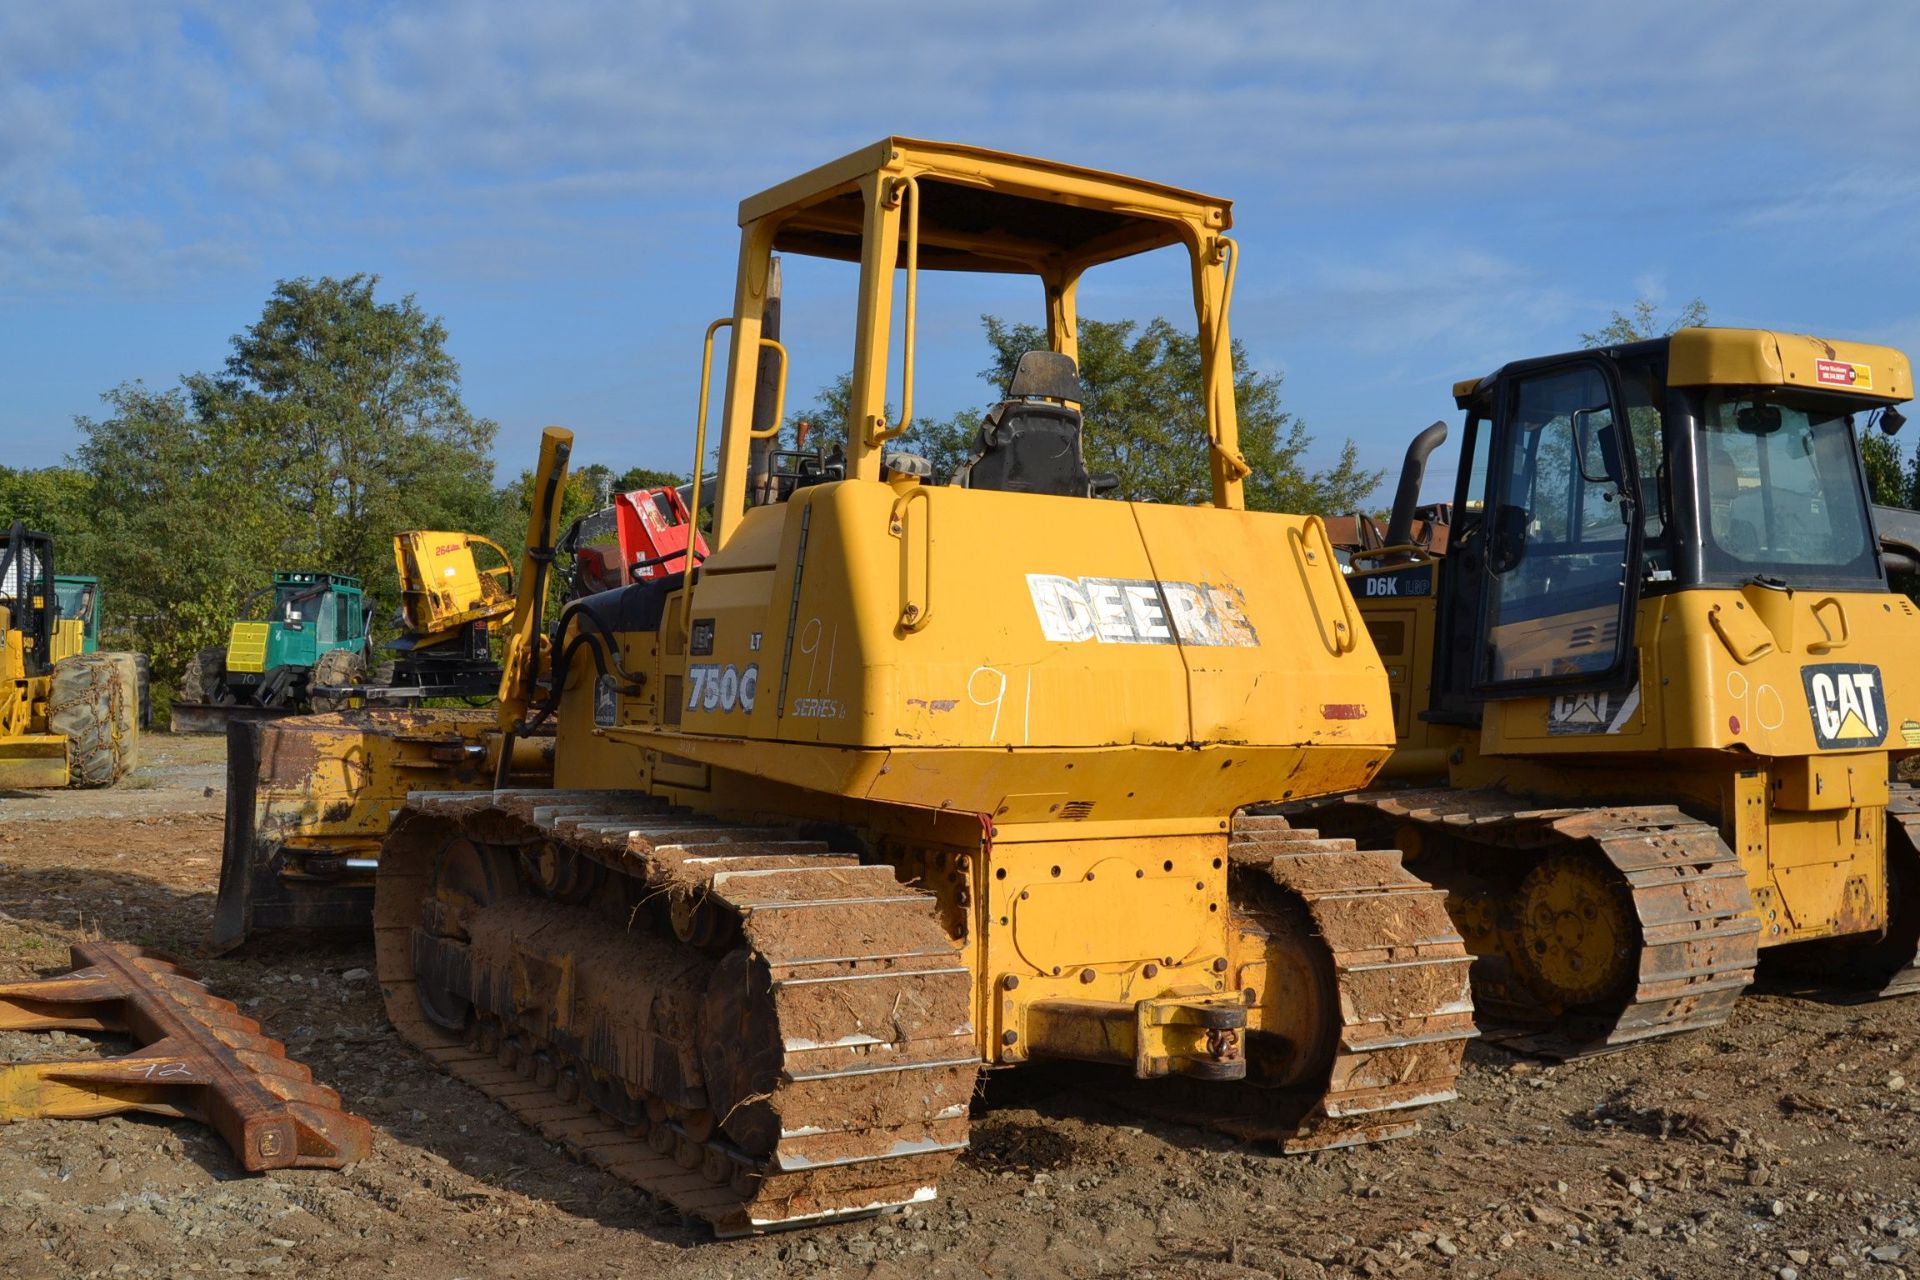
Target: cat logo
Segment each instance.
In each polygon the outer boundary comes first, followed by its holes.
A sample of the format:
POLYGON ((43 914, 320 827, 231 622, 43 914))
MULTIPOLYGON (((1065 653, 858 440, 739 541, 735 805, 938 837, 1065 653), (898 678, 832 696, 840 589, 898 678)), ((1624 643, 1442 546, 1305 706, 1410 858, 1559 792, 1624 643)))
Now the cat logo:
POLYGON ((1607 691, 1587 691, 1554 696, 1548 704, 1547 731, 1552 736, 1621 733, 1640 707, 1639 687, 1637 683, 1622 699, 1607 691))
POLYGON ((1817 745, 1823 749, 1872 747, 1880 745, 1885 739, 1888 721, 1880 672, 1877 666, 1867 664, 1833 663, 1807 666, 1801 670, 1817 745))

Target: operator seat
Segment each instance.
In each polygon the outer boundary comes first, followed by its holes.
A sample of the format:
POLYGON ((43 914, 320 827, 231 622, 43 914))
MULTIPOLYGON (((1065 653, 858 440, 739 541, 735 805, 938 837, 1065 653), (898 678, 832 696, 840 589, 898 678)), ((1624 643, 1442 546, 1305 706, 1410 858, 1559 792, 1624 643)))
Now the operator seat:
POLYGON ((954 483, 963 487, 1078 497, 1092 497, 1096 486, 1086 470, 1082 437, 1082 414, 1076 406, 1085 398, 1073 358, 1053 351, 1028 351, 1021 356, 1003 400, 989 410, 977 435, 974 454, 955 472, 954 483))

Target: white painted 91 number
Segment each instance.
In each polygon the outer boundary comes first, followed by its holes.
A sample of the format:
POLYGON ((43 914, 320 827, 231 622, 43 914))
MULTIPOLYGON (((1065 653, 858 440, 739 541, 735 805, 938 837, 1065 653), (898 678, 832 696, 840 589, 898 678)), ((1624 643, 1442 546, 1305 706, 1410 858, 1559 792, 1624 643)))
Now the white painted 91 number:
POLYGON ((686 710, 729 713, 737 709, 752 713, 757 696, 758 669, 755 663, 739 669, 733 664, 700 663, 689 665, 690 694, 686 710))

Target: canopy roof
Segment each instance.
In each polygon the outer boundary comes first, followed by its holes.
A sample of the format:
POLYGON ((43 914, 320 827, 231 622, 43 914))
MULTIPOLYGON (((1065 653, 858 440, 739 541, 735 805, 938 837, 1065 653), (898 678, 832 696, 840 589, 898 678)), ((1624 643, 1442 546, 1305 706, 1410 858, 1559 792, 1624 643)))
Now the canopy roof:
POLYGON ((1040 273, 1065 267, 1076 270, 1184 241, 1203 231, 1224 231, 1231 226, 1231 202, 1168 186, 1071 165, 956 144, 891 137, 748 198, 740 206, 740 225, 771 217, 779 223, 773 247, 779 252, 858 261, 865 213, 859 182, 871 174, 915 179, 921 197, 919 262, 923 268, 955 271, 1040 273))

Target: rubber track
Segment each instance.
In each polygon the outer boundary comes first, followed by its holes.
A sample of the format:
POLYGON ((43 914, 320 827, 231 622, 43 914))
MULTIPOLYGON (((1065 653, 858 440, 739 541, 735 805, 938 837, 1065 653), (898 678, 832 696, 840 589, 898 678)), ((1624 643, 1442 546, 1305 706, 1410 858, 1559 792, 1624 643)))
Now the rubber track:
MULTIPOLYGON (((1585 850, 1616 870, 1628 889, 1643 941, 1633 993, 1618 1010, 1563 1016, 1551 1027, 1489 1030, 1488 1039, 1548 1058, 1569 1059, 1612 1051, 1639 1041, 1722 1024, 1754 976, 1760 933, 1745 872, 1716 829, 1668 805, 1580 808, 1531 808, 1521 799, 1496 792, 1431 789, 1357 794, 1307 808, 1315 819, 1336 826, 1359 811, 1398 826, 1410 824, 1473 842, 1530 851, 1585 850)), ((1517 983, 1502 983, 1506 999, 1489 998, 1489 984, 1476 984, 1481 1011, 1537 1024, 1552 1012, 1524 1004, 1517 983)))
POLYGON ((1152 1082, 1133 1091, 1132 1102, 1154 1113, 1258 1141, 1274 1141, 1291 1154, 1391 1140, 1415 1133, 1426 1108, 1454 1099, 1466 1041, 1476 1036, 1469 982, 1471 958, 1445 912, 1444 895, 1404 869, 1397 851, 1359 851, 1351 839, 1321 839, 1316 831, 1293 828, 1282 816, 1240 814, 1235 819, 1229 846, 1230 895, 1238 906, 1261 893, 1256 879, 1268 882, 1306 907, 1314 936, 1328 948, 1339 1025, 1327 1080, 1318 1092, 1261 1088, 1250 1083, 1190 1085, 1183 1081, 1152 1082))
MULTIPOLYGON (((979 1063, 970 1021, 971 981, 926 894, 899 883, 888 866, 867 866, 792 833, 670 813, 644 793, 535 791, 415 793, 396 817, 379 875, 375 941, 389 1019, 438 1066, 495 1099, 551 1140, 729 1237, 862 1215, 932 1198, 937 1179, 966 1145, 967 1112, 979 1063), (484 1043, 458 1041, 423 1018, 414 991, 414 929, 447 823, 491 844, 556 844, 636 882, 641 892, 728 916, 766 968, 781 1020, 805 1024, 803 1033, 783 1028, 779 1083, 764 1102, 777 1114, 780 1136, 771 1153, 746 1154, 711 1125, 690 1126, 658 1098, 645 1098, 630 1078, 608 1096, 605 1067, 570 1055, 568 1039, 557 1034, 501 1056, 484 1043), (869 1013, 875 996, 895 1011, 885 1027, 863 1019, 847 982, 859 983, 869 1013), (882 920, 891 945, 882 955, 858 949, 873 920, 882 920), (652 1112, 636 1114, 636 1095, 652 1112), (407 838, 415 824, 428 838, 407 838)), ((591 911, 535 898, 560 918, 589 918, 591 911)), ((510 1017, 504 1024, 508 1037, 524 1036, 528 1028, 510 1017)))

